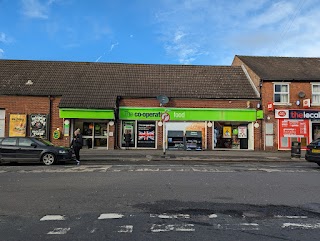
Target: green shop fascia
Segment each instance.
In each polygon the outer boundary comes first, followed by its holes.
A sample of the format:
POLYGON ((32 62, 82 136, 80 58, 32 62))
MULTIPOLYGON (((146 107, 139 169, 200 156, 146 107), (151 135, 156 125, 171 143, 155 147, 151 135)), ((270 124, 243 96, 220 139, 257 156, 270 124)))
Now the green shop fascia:
POLYGON ((167 119, 169 116, 169 121, 238 121, 253 122, 259 119, 263 119, 263 111, 254 109, 230 109, 208 108, 167 108, 159 107, 155 108, 121 107, 119 109, 119 120, 130 120, 161 121, 166 112, 167 119))

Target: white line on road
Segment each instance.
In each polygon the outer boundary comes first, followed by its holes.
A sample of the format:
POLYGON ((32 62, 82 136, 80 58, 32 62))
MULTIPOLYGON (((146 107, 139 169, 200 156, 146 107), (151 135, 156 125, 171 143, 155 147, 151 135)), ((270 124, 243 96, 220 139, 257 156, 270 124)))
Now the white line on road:
POLYGON ((150 217, 157 217, 163 219, 173 219, 182 218, 189 219, 190 217, 190 215, 188 214, 183 214, 169 215, 165 213, 163 214, 150 214, 150 217))
POLYGON ((54 230, 47 233, 47 234, 54 235, 58 235, 65 234, 71 229, 69 228, 55 228, 54 230))
POLYGON ((122 226, 119 226, 120 230, 119 229, 118 233, 132 233, 133 231, 133 225, 126 225, 122 226))
POLYGON ((114 213, 107 213, 105 214, 101 214, 98 218, 99 220, 104 219, 119 219, 123 217, 125 215, 114 213))
POLYGON ((294 219, 305 219, 309 217, 305 216, 285 216, 277 215, 273 217, 277 218, 281 218, 294 219))
POLYGON ((195 231, 194 226, 193 224, 188 224, 180 225, 182 224, 168 225, 163 225, 153 224, 151 228, 151 232, 167 232, 171 231, 186 232, 193 232, 195 231))
POLYGON ((320 227, 320 223, 312 224, 296 223, 283 223, 282 228, 286 228, 297 229, 319 229, 320 227))
POLYGON ((216 215, 218 214, 213 214, 209 215, 209 217, 210 219, 219 217, 216 215))
POLYGON ((65 216, 59 215, 47 215, 43 217, 39 220, 42 221, 60 221, 65 220, 65 216))

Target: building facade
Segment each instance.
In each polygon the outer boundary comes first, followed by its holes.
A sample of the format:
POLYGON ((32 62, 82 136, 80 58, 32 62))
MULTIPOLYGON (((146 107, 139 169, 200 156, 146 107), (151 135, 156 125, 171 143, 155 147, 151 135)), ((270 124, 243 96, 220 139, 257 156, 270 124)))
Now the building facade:
POLYGON ((246 71, 254 84, 260 93, 261 99, 261 105, 264 112, 264 117, 262 127, 264 150, 290 150, 292 146, 292 142, 299 141, 303 150, 311 141, 320 137, 320 58, 305 58, 273 57, 241 56, 235 56, 232 66, 242 66, 246 71))
POLYGON ((83 136, 85 148, 101 148, 109 150, 125 147, 124 133, 130 132, 132 137, 129 148, 136 149, 208 150, 221 149, 257 150, 262 148, 261 137, 262 111, 257 107, 260 102, 260 95, 243 69, 237 66, 193 66, 171 65, 120 64, 47 61, 28 61, 0 60, 0 136, 36 136, 51 140, 54 144, 68 146, 74 130, 80 128, 83 136), (161 102, 160 97, 165 97, 165 102, 161 102))

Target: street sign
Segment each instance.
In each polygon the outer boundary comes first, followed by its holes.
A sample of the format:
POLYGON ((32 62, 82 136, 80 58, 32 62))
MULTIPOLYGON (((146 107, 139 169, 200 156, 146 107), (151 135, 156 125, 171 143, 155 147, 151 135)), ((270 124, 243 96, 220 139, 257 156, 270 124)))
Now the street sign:
POLYGON ((161 117, 163 122, 168 122, 170 119, 170 115, 169 114, 165 112, 166 113, 163 113, 161 117))

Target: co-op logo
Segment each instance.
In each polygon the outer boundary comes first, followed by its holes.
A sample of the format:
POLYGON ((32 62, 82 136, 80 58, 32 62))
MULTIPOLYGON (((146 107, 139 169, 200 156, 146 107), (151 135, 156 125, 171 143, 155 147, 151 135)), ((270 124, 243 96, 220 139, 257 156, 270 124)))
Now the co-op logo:
POLYGON ((124 113, 126 117, 143 117, 147 119, 148 118, 160 118, 161 116, 161 112, 133 112, 125 111, 124 113))

